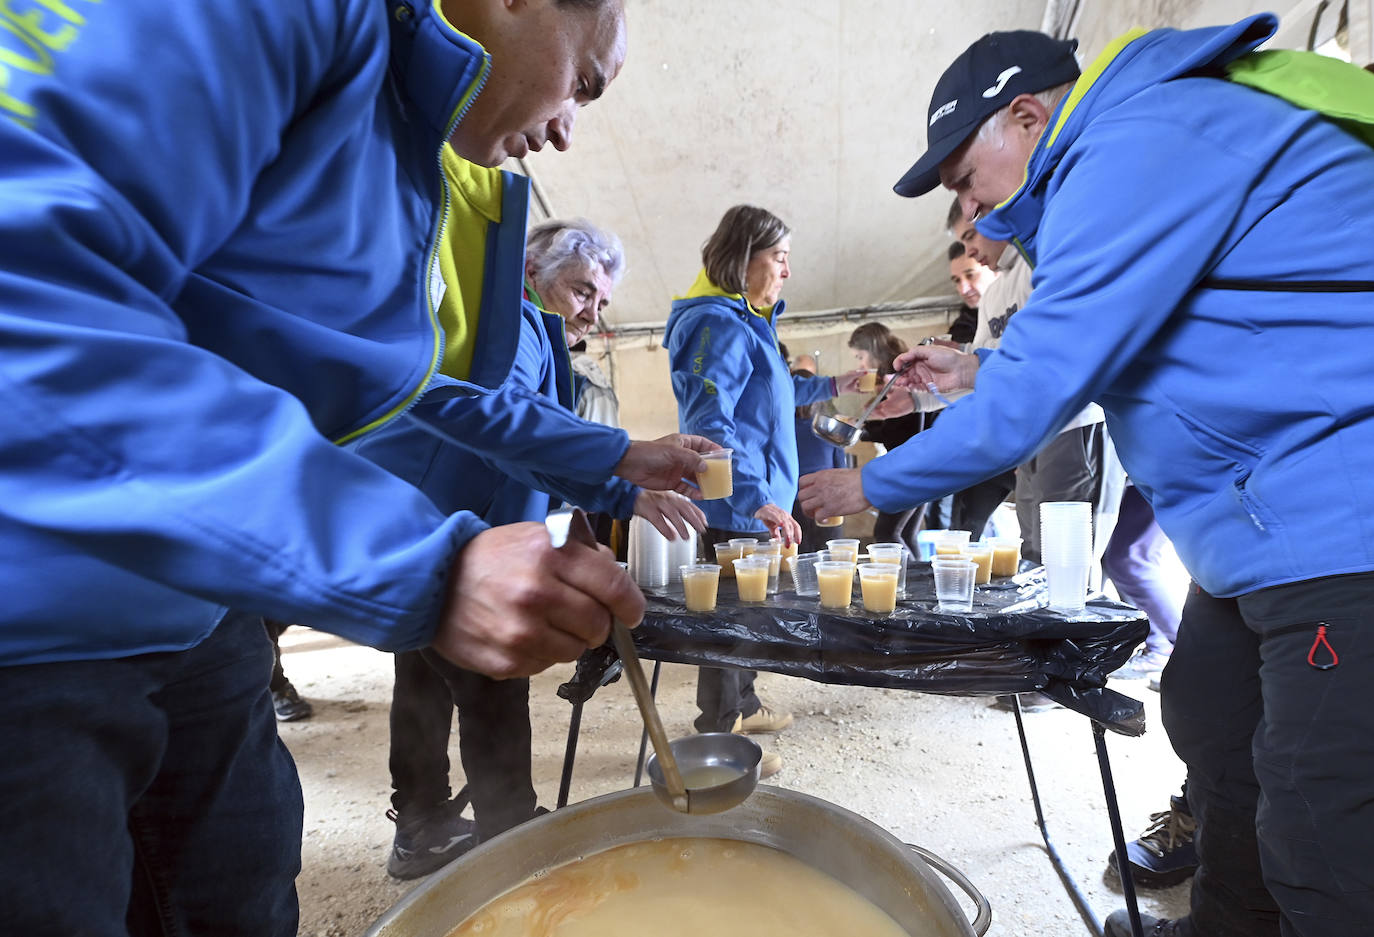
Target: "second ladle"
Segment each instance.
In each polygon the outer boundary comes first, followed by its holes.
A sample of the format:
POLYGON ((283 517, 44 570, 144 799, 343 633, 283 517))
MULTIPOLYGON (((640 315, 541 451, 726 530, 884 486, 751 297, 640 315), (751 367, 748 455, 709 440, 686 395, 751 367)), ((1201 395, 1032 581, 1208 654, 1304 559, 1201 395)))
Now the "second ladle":
MULTIPOLYGON (((651 764, 650 779, 660 799, 681 813, 717 813, 744 802, 757 785, 761 752, 756 743, 741 736, 735 737, 753 747, 752 768, 748 751, 732 751, 729 760, 708 752, 713 746, 709 744, 704 748, 694 740, 715 738, 714 734, 692 736, 669 743, 629 631, 620 620, 612 620, 612 638, 655 752, 655 760, 651 764), (679 763, 678 752, 693 779, 702 774, 729 773, 722 782, 707 777, 707 783, 687 789, 679 763), (732 769, 737 762, 741 765, 742 774, 732 769)), ((595 537, 583 511, 575 508, 570 521, 568 539, 596 547, 595 537)))

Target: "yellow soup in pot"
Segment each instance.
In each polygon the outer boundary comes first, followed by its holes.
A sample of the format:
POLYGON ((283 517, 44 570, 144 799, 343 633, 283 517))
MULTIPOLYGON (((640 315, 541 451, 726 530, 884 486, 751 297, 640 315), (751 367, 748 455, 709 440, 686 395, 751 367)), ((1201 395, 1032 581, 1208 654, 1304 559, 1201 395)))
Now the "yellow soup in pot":
POLYGON ((891 917, 847 886, 787 854, 766 846, 730 840, 699 838, 670 838, 621 846, 545 872, 487 905, 451 932, 447 937, 724 937, 908 937, 891 917))

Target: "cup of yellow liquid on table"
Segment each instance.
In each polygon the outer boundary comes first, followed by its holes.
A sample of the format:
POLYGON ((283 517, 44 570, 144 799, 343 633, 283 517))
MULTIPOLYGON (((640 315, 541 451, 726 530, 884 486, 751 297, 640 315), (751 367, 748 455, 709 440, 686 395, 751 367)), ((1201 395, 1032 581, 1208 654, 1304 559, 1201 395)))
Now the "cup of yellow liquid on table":
POLYGON ((717 563, 720 567, 720 578, 734 579, 734 570, 733 561, 743 556, 742 548, 734 541, 714 543, 714 547, 717 563))
POLYGON ((892 613, 896 607, 898 583, 898 567, 893 563, 865 563, 858 566, 863 606, 865 610, 877 613, 892 613))
POLYGON ((1003 577, 1016 575, 1019 569, 1020 557, 1020 552, 1022 541, 1021 537, 996 537, 992 539, 993 549, 992 576, 1003 577))
POLYGON ((857 562, 858 551, 860 543, 859 539, 849 538, 826 540, 827 548, 834 553, 843 555, 847 555, 849 562, 853 563, 857 562))
POLYGON ((753 555, 766 557, 769 561, 769 570, 768 593, 777 593, 779 586, 779 577, 782 566, 783 552, 783 542, 776 540, 772 540, 758 544, 753 555))
POLYGON ((962 553, 963 548, 971 540, 971 532, 966 530, 941 530, 933 532, 933 540, 936 556, 956 556, 962 553))
POLYGON ((982 541, 967 543, 961 550, 961 554, 974 561, 977 567, 975 578, 975 585, 982 585, 990 583, 992 576, 992 569, 994 553, 993 544, 982 541))
POLYGON ((824 560, 816 564, 819 593, 819 603, 821 607, 829 609, 846 609, 851 603, 854 572, 854 564, 850 562, 831 560, 824 560))
POLYGON ((690 612, 711 612, 715 610, 717 602, 718 586, 721 570, 719 564, 687 564, 680 567, 686 607, 690 612))
POLYGON ((706 465, 706 470, 697 475, 696 481, 702 495, 702 500, 713 500, 727 498, 733 494, 732 462, 733 449, 725 449, 701 454, 701 458, 706 465))
POLYGON ((767 600, 770 561, 769 556, 755 555, 734 560, 736 584, 740 602, 761 603, 767 600))

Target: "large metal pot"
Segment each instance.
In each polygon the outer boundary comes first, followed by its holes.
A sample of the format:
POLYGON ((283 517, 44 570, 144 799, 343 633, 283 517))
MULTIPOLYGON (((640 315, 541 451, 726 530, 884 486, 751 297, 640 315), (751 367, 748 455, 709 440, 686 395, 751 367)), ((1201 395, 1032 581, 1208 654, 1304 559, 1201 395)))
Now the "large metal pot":
POLYGON ((906 845, 865 818, 816 797, 762 785, 744 804, 723 813, 703 816, 681 814, 665 809, 647 787, 602 796, 544 815, 481 846, 435 874, 386 913, 367 931, 368 937, 443 937, 471 914, 539 872, 614 846, 660 837, 689 836, 739 840, 775 847, 844 883, 883 910, 914 937, 982 937, 992 920, 988 903, 963 875, 929 853, 906 845), (953 880, 978 903, 978 919, 970 926, 950 892, 929 866, 933 865, 953 880))

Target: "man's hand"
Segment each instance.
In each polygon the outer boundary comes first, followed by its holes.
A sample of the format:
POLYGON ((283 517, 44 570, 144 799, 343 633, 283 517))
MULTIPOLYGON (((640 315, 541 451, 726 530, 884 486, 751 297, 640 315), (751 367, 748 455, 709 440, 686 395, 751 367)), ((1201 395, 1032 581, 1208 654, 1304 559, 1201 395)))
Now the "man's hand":
POLYGON ((803 476, 800 481, 799 499, 806 514, 815 518, 836 517, 860 513, 872 506, 863 495, 861 472, 857 469, 829 469, 803 476))
MULTIPOLYGON (((915 408, 910 393, 899 385, 893 388, 874 409, 869 415, 870 420, 884 420, 905 415, 913 412, 915 408)), ((889 380, 895 379, 890 376, 889 380)))
POLYGON ((643 595, 607 550, 571 543, 554 550, 544 524, 523 523, 492 528, 474 537, 462 551, 447 583, 447 600, 432 647, 455 665, 497 678, 529 676, 555 663, 573 661, 586 649, 605 642, 613 615, 632 627, 641 620, 645 607, 643 595))
POLYGON ((674 491, 694 499, 700 499, 700 491, 691 480, 707 468, 698 454, 718 450, 722 447, 704 437, 685 434, 670 434, 653 441, 633 441, 625 454, 612 473, 643 488, 658 491, 674 491))
POLYGON ((754 517, 762 521, 767 526, 772 537, 781 540, 788 545, 799 543, 801 538, 801 531, 800 526, 789 512, 774 504, 768 503, 755 512, 754 517))
POLYGON ((706 518, 703 512, 689 500, 676 493, 642 490, 635 501, 634 513, 646 519, 669 540, 688 538, 690 529, 704 531, 706 527, 706 518))
POLYGON ((859 383, 861 379, 867 373, 864 369, 860 369, 844 373, 835 377, 836 386, 838 394, 853 393, 859 393, 859 383))
POLYGON ((900 371, 908 365, 914 365, 895 378, 899 387, 928 390, 928 384, 933 383, 939 391, 946 394, 957 391, 974 389, 979 363, 978 356, 938 344, 917 346, 901 355, 894 362, 894 370, 900 371))

